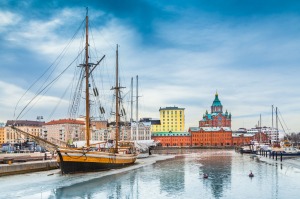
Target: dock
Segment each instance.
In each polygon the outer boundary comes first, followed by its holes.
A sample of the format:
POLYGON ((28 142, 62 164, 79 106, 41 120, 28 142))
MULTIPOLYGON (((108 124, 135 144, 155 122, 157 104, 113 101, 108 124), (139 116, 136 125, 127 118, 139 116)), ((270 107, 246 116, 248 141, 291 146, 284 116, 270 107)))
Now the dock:
POLYGON ((0 154, 0 176, 19 174, 28 173, 30 172, 41 171, 49 170, 58 168, 58 165, 56 159, 49 153, 9 153, 5 154, 0 154))

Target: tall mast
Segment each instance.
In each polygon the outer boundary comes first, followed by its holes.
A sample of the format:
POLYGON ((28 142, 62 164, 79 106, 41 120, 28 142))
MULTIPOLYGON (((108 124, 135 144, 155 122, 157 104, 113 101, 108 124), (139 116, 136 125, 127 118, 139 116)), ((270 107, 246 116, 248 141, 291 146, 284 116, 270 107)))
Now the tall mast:
POLYGON ((277 144, 279 142, 279 138, 278 125, 278 111, 277 113, 278 109, 277 106, 275 110, 276 118, 276 138, 277 144))
POLYGON ((138 116, 138 74, 136 77, 136 140, 139 140, 139 131, 138 116))
POLYGON ((273 129, 273 111, 274 109, 272 104, 272 106, 272 131, 273 129))
POLYGON ((273 134, 274 136, 274 131, 273 118, 273 114, 274 108, 272 104, 272 127, 270 135, 270 139, 269 137, 270 141, 271 139, 270 144, 272 142, 273 134))
POLYGON ((117 43, 116 54, 116 86, 115 90, 116 94, 115 92, 116 98, 116 141, 115 152, 118 152, 118 144, 119 128, 119 91, 118 74, 118 45, 117 43))
POLYGON ((133 76, 131 79, 131 115, 130 122, 134 121, 133 120, 133 76))
POLYGON ((88 9, 87 7, 86 16, 86 36, 85 53, 85 61, 86 61, 85 65, 85 69, 86 75, 85 73, 86 79, 86 144, 88 148, 90 145, 89 140, 90 142, 90 118, 89 101, 89 65, 88 60, 89 62, 88 47, 88 13, 88 9))
POLYGON ((260 144, 261 142, 261 135, 262 131, 261 118, 261 113, 260 115, 260 135, 259 133, 260 137, 259 136, 260 140, 260 144))

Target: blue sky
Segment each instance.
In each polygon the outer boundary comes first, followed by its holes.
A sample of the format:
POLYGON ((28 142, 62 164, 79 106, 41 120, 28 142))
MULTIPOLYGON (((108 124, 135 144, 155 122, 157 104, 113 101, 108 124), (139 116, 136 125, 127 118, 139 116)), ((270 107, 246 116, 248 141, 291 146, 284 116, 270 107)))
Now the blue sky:
MULTIPOLYGON (((18 100, 30 85, 56 58, 75 32, 85 16, 85 7, 88 5, 94 39, 99 55, 107 55, 104 68, 110 78, 102 87, 108 89, 113 85, 112 74, 114 63, 115 44, 120 44, 121 83, 127 87, 126 94, 130 85, 130 78, 139 75, 140 91, 140 117, 159 117, 159 107, 176 106, 185 108, 186 118, 186 127, 197 126, 204 112, 210 109, 216 90, 225 109, 233 114, 232 129, 243 127, 249 128, 256 125, 262 113, 262 125, 271 126, 271 104, 278 107, 290 131, 300 131, 299 117, 300 113, 299 103, 300 99, 299 78, 300 66, 300 5, 300 1, 252 0, 245 1, 231 0, 224 0, 207 1, 201 0, 179 1, 128 0, 68 1, 45 1, 39 0, 17 1, 0 1, 0 52, 1 66, 0 81, 1 109, 0 122, 13 118, 14 108, 18 100)), ((31 114, 26 115, 21 119, 35 119, 36 115, 45 115, 50 103, 59 100, 61 87, 57 86, 31 114)), ((62 113, 57 112, 54 118, 65 117, 62 113)), ((28 97, 20 106, 34 94, 29 92, 28 97)), ((65 56, 71 60, 72 53, 65 56)), ((60 110, 66 107, 63 101, 60 110)), ((109 105, 108 96, 105 101, 109 105)), ((61 79, 61 85, 66 83, 61 79)))

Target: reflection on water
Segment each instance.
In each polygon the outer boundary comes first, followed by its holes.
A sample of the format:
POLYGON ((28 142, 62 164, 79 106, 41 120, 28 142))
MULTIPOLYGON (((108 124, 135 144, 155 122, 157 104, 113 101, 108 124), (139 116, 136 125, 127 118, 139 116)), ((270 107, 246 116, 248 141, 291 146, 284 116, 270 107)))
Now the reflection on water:
MULTIPOLYGON (((50 184, 46 184, 47 177, 40 181, 45 183, 37 186, 38 181, 32 182, 27 182, 28 189, 25 184, 17 188, 16 195, 20 198, 48 198, 52 199, 59 198, 96 198, 123 199, 174 198, 206 198, 247 199, 251 198, 268 199, 279 198, 298 199, 300 192, 300 170, 290 167, 270 163, 262 162, 256 157, 238 154, 231 150, 188 150, 168 151, 156 151, 156 153, 176 153, 180 154, 177 158, 161 162, 124 173, 98 178, 91 180, 81 175, 51 176, 52 180, 50 184), (251 169, 254 174, 254 178, 247 177, 251 169), (209 175, 208 179, 203 179, 203 172, 209 175), (75 180, 80 183, 75 184, 66 182, 75 180), (83 178, 77 181, 78 177, 83 178)), ((14 198, 12 194, 7 191, 0 192, 6 198, 14 198)), ((13 181, 5 181, 6 184, 13 181)), ((12 176, 11 179, 17 178, 12 176)))
MULTIPOLYGON (((233 151, 227 150, 181 150, 177 152, 180 156, 174 159, 161 162, 122 174, 115 175, 80 183, 70 186, 54 189, 49 198, 130 198, 136 199, 159 198, 251 198, 298 198, 299 188, 295 189, 300 184, 296 176, 288 176, 283 172, 282 168, 259 161, 256 157, 238 154, 233 151), (249 178, 248 174, 251 169, 255 175, 254 179, 249 178), (209 175, 208 179, 203 179, 203 172, 209 175)), ((298 174, 290 170, 293 175, 298 174)), ((167 150, 163 153, 169 153, 167 150)))
MULTIPOLYGON (((161 192, 165 192, 170 195, 175 195, 179 194, 184 191, 185 185, 185 172, 184 168, 185 162, 184 160, 179 160, 181 161, 176 161, 176 164, 173 164, 173 160, 172 162, 169 161, 163 162, 160 164, 154 165, 154 169, 156 174, 159 179, 160 185, 160 190, 161 192)), ((183 158, 182 156, 181 159, 183 158)))
POLYGON ((210 180, 208 181, 211 188, 211 190, 214 196, 214 198, 218 198, 222 197, 224 187, 224 185, 226 189, 230 186, 231 182, 231 167, 232 157, 222 153, 223 154, 217 153, 213 153, 215 154, 211 154, 211 156, 207 156, 203 157, 200 161, 203 166, 201 168, 202 172, 208 174, 210 180))

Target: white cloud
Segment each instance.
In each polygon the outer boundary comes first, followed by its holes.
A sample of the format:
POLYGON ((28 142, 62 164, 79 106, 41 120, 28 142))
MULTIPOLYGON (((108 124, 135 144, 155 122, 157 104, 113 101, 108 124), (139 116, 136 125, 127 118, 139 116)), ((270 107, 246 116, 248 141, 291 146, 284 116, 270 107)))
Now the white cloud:
POLYGON ((18 23, 21 19, 22 18, 18 15, 14 13, 7 11, 0 11, 0 31, 4 31, 4 27, 5 29, 7 26, 11 26, 18 23))

